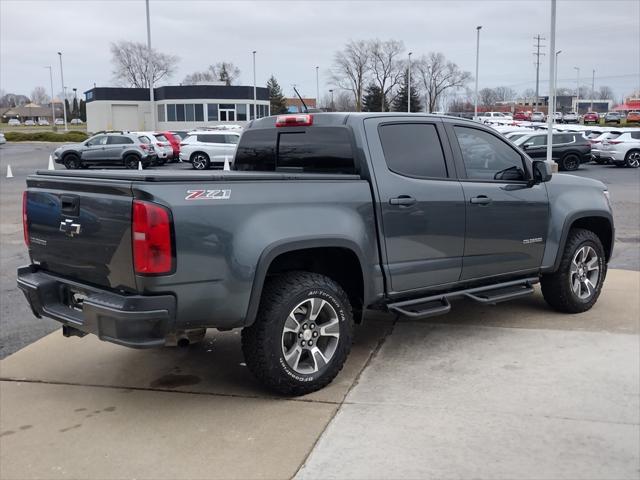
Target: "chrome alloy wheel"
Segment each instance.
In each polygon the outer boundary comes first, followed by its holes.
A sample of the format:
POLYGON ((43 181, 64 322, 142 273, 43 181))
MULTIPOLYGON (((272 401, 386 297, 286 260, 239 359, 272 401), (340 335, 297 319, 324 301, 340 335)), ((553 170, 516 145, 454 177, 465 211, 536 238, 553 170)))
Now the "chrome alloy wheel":
POLYGON ((207 159, 204 154, 198 154, 194 156, 192 164, 195 169, 202 170, 206 168, 207 164, 207 159))
POLYGON ((640 165, 640 152, 632 152, 632 153, 628 155, 628 159, 627 162, 628 166, 632 167, 633 168, 638 168, 640 165))
POLYGON ((598 284, 600 272, 599 264, 599 260, 595 250, 590 246, 586 245, 579 248, 574 255, 572 260, 570 272, 570 280, 572 290, 576 296, 583 300, 589 299, 594 293, 598 284))
POLYGON ((339 319, 335 309, 330 303, 320 298, 315 297, 306 299, 295 307, 288 316, 285 322, 282 335, 282 351, 288 366, 296 372, 302 374, 312 374, 317 372, 330 362, 336 350, 340 336, 340 330, 339 319))

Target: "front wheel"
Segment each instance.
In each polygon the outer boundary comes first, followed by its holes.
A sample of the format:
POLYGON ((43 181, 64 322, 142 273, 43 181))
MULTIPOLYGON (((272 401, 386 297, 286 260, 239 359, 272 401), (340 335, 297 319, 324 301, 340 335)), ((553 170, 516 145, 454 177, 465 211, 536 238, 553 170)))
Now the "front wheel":
POLYGON ((543 295, 547 303, 557 310, 567 313, 579 313, 589 310, 596 302, 601 292, 607 269, 604 250, 601 241, 595 233, 589 230, 581 229, 572 229, 569 233, 558 271, 541 277, 541 286, 543 295))
POLYGON ((77 169, 81 167, 82 165, 80 159, 77 155, 73 154, 69 154, 65 156, 63 161, 64 165, 67 169, 77 169))
POLYGON ((267 388, 280 394, 294 396, 307 394, 327 386, 341 370, 350 351, 354 328, 351 306, 347 295, 335 281, 320 274, 305 272, 289 272, 268 280, 264 288, 257 317, 254 323, 242 330, 242 347, 247 366, 257 379, 267 388))
POLYGON ((625 165, 631 168, 638 168, 640 165, 640 151, 636 150, 632 151, 630 151, 626 154, 625 159, 625 165))

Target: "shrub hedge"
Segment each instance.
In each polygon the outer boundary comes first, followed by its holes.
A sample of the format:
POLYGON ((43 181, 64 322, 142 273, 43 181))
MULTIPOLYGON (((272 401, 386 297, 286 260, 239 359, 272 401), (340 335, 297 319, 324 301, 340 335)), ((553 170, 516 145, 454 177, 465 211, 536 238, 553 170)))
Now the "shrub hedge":
POLYGON ((8 142, 42 141, 45 142, 69 142, 73 143, 77 142, 81 142, 87 139, 88 135, 84 132, 78 131, 70 131, 65 133, 45 132, 34 132, 30 133, 24 132, 9 132, 5 133, 5 137, 8 142))

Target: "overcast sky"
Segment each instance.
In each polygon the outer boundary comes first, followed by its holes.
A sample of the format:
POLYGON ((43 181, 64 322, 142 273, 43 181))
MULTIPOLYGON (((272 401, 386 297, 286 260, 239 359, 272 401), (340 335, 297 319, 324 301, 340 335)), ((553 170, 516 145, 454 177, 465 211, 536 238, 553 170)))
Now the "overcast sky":
MULTIPOLYGON (((298 84, 303 95, 315 96, 315 66, 319 65, 321 95, 329 89, 328 79, 333 53, 351 39, 388 38, 401 39, 414 56, 438 50, 462 68, 474 73, 476 26, 481 24, 479 87, 510 86, 519 92, 535 86, 534 35, 540 33, 549 39, 550 1, 505 0, 333 1, 151 0, 152 47, 180 56, 177 72, 167 83, 176 85, 188 74, 222 60, 231 61, 241 69, 241 84, 252 84, 251 50, 257 50, 257 81, 263 86, 270 74, 274 74, 288 95, 292 95, 292 84, 298 84)), ((60 91, 60 74, 57 51, 63 51, 65 84, 84 92, 93 86, 113 86, 110 42, 121 40, 146 42, 145 0, 0 0, 0 88, 6 92, 29 94, 37 84, 49 88, 49 75, 44 65, 54 65, 54 89, 60 91)), ((596 68, 596 85, 610 85, 619 98, 640 86, 640 0, 558 0, 556 49, 562 50, 559 59, 559 86, 574 88, 576 81, 574 66, 580 67, 584 85, 590 85, 592 69, 596 68)), ((548 90, 548 39, 541 67, 541 95, 548 90)))

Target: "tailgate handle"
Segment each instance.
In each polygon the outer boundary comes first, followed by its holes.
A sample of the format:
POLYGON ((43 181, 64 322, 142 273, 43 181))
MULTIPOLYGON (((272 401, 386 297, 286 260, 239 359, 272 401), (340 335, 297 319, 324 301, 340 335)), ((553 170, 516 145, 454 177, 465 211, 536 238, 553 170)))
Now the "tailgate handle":
POLYGON ((61 195, 60 199, 61 201, 61 207, 62 213, 72 216, 79 216, 79 208, 80 200, 79 196, 73 195, 61 195))

